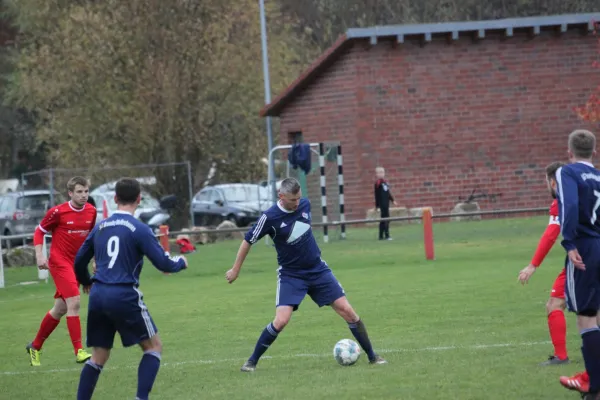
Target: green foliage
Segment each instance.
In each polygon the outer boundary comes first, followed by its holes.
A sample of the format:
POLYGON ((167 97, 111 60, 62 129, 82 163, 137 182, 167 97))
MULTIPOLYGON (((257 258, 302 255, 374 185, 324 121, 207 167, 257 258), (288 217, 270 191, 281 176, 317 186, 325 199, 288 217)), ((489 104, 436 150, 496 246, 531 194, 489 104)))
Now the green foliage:
MULTIPOLYGON (((179 1, 146 0, 91 2, 25 0, 12 4, 16 20, 24 30, 19 39, 20 55, 16 63, 16 82, 10 94, 11 103, 34 111, 38 116, 38 140, 51 144, 51 160, 55 166, 72 167, 132 164, 191 160, 196 174, 203 178, 213 161, 222 164, 226 180, 258 180, 266 176, 265 167, 257 162, 265 153, 264 123, 257 114, 263 102, 258 6, 256 1, 179 1)), ((271 48, 275 54, 287 54, 271 63, 275 75, 288 81, 298 72, 285 66, 290 50, 282 39, 274 37, 271 48)), ((168 192, 187 196, 187 181, 167 186, 168 192)))
MULTIPOLYGON (((196 183, 202 182, 213 162, 217 162, 219 179, 223 181, 257 181, 266 178, 266 168, 259 161, 266 153, 265 125, 257 114, 264 101, 258 2, 254 0, 206 0, 202 2, 186 0, 109 0, 101 2, 85 0, 4 0, 12 21, 21 28, 17 43, 18 54, 12 65, 15 71, 8 83, 9 106, 28 109, 37 119, 36 141, 48 144, 49 158, 54 167, 75 167, 117 165, 192 160, 196 183)), ((598 10, 597 0, 576 0, 569 2, 526 0, 513 1, 495 0, 484 2, 473 0, 272 0, 266 2, 268 18, 270 69, 273 92, 277 93, 293 80, 301 70, 348 28, 372 25, 466 20, 598 10)), ((184 194, 188 183, 165 182, 168 192, 184 194)))

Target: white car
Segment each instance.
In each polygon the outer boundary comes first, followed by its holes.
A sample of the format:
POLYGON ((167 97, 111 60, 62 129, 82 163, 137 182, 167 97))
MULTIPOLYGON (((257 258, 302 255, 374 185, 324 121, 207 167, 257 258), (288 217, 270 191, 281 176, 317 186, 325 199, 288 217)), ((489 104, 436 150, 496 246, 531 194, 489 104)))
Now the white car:
MULTIPOLYGON (((166 211, 161 208, 159 201, 146 192, 142 192, 141 202, 134 214, 134 216, 154 229, 165 223, 171 216, 166 211)), ((104 206, 107 205, 107 217, 110 217, 117 209, 117 205, 114 200, 115 192, 106 190, 98 192, 94 190, 90 195, 96 204, 97 212, 96 224, 97 224, 104 219, 104 206)))

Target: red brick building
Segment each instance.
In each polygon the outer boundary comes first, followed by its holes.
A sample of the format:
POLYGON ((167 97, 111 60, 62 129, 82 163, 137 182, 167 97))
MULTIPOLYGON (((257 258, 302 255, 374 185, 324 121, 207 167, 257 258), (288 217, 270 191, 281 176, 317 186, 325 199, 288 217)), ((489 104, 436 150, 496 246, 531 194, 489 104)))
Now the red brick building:
MULTIPOLYGON (((401 205, 409 207, 433 206, 435 212, 449 212, 462 196, 466 196, 475 188, 495 197, 480 200, 481 209, 528 207, 545 207, 550 201, 543 182, 543 169, 550 161, 566 159, 566 139, 569 132, 582 125, 572 108, 584 103, 594 87, 600 82, 600 71, 593 68, 593 62, 598 60, 597 37, 593 35, 593 20, 600 21, 600 13, 456 23, 389 26, 371 28, 351 29, 318 59, 292 84, 260 112, 262 116, 280 117, 280 143, 290 143, 293 136, 301 132, 304 142, 341 142, 344 155, 345 197, 347 218, 364 218, 366 209, 374 207, 372 190, 375 166, 383 166, 401 205)), ((335 212, 337 201, 330 198, 331 210, 335 212)))

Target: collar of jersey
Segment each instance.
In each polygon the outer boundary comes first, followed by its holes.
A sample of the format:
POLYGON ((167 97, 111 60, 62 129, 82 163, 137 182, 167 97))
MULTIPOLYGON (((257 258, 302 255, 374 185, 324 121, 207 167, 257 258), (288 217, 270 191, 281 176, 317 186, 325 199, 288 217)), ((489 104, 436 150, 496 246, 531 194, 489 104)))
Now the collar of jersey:
POLYGON ((72 210, 76 212, 80 212, 84 210, 86 206, 85 203, 83 207, 78 209, 79 208, 74 207, 70 199, 68 203, 69 205, 69 206, 72 210))
POLYGON ((126 211, 121 210, 117 210, 112 213, 114 214, 119 214, 130 215, 134 215, 126 211))
POLYGON ((281 211, 282 211, 286 213, 293 213, 294 211, 295 210, 289 211, 291 210, 286 210, 285 208, 281 206, 280 202, 278 200, 277 205, 281 211))
POLYGON ((592 168, 595 168, 593 164, 585 161, 577 161, 577 163, 579 163, 583 164, 592 168))

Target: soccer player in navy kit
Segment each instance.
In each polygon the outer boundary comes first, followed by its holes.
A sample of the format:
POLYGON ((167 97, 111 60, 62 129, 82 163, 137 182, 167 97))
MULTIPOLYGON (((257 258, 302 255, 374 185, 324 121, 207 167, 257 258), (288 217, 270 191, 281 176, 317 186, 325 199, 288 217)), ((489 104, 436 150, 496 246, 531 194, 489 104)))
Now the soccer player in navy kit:
POLYGON ((162 249, 150 228, 138 220, 133 215, 141 200, 141 190, 139 182, 134 179, 124 178, 117 182, 115 190, 115 201, 118 206, 118 210, 94 228, 78 252, 75 261, 76 278, 90 294, 87 322, 87 346, 93 348, 91 359, 87 361, 81 373, 77 396, 77 400, 87 400, 91 398, 100 374, 110 355, 110 351, 113 346, 115 333, 119 332, 123 346, 128 347, 139 343, 144 353, 138 368, 138 378, 137 399, 144 400, 148 398, 160 366, 162 344, 156 327, 143 300, 143 296, 138 287, 144 256, 148 258, 156 268, 164 272, 177 272, 187 268, 187 262, 184 257, 171 257, 162 249), (89 274, 88 264, 94 256, 96 264, 96 273, 92 279, 89 274))
POLYGON ((586 369, 589 375, 589 392, 582 397, 587 400, 600 400, 600 330, 597 323, 598 310, 600 305, 600 172, 592 164, 592 158, 595 153, 596 139, 593 133, 585 130, 576 130, 570 134, 568 144, 571 164, 561 167, 556 174, 561 232, 563 237, 562 244, 567 251, 566 264, 567 276, 565 290, 567 305, 570 311, 577 313, 577 325, 582 338, 582 353, 586 369))
POLYGON ((282 180, 278 203, 267 210, 247 233, 240 247, 234 265, 226 274, 227 281, 232 284, 237 278, 251 246, 267 234, 271 237, 275 245, 279 267, 276 300, 276 313, 274 321, 265 328, 259 338, 253 353, 240 370, 244 372, 254 372, 260 358, 288 323, 293 313, 297 309, 307 293, 319 307, 329 305, 347 322, 352 333, 366 353, 371 364, 386 364, 385 360, 374 352, 364 324, 348 302, 342 287, 325 262, 321 258, 321 252, 311 231, 311 213, 309 200, 301 197, 302 193, 299 182, 292 178, 282 180))

